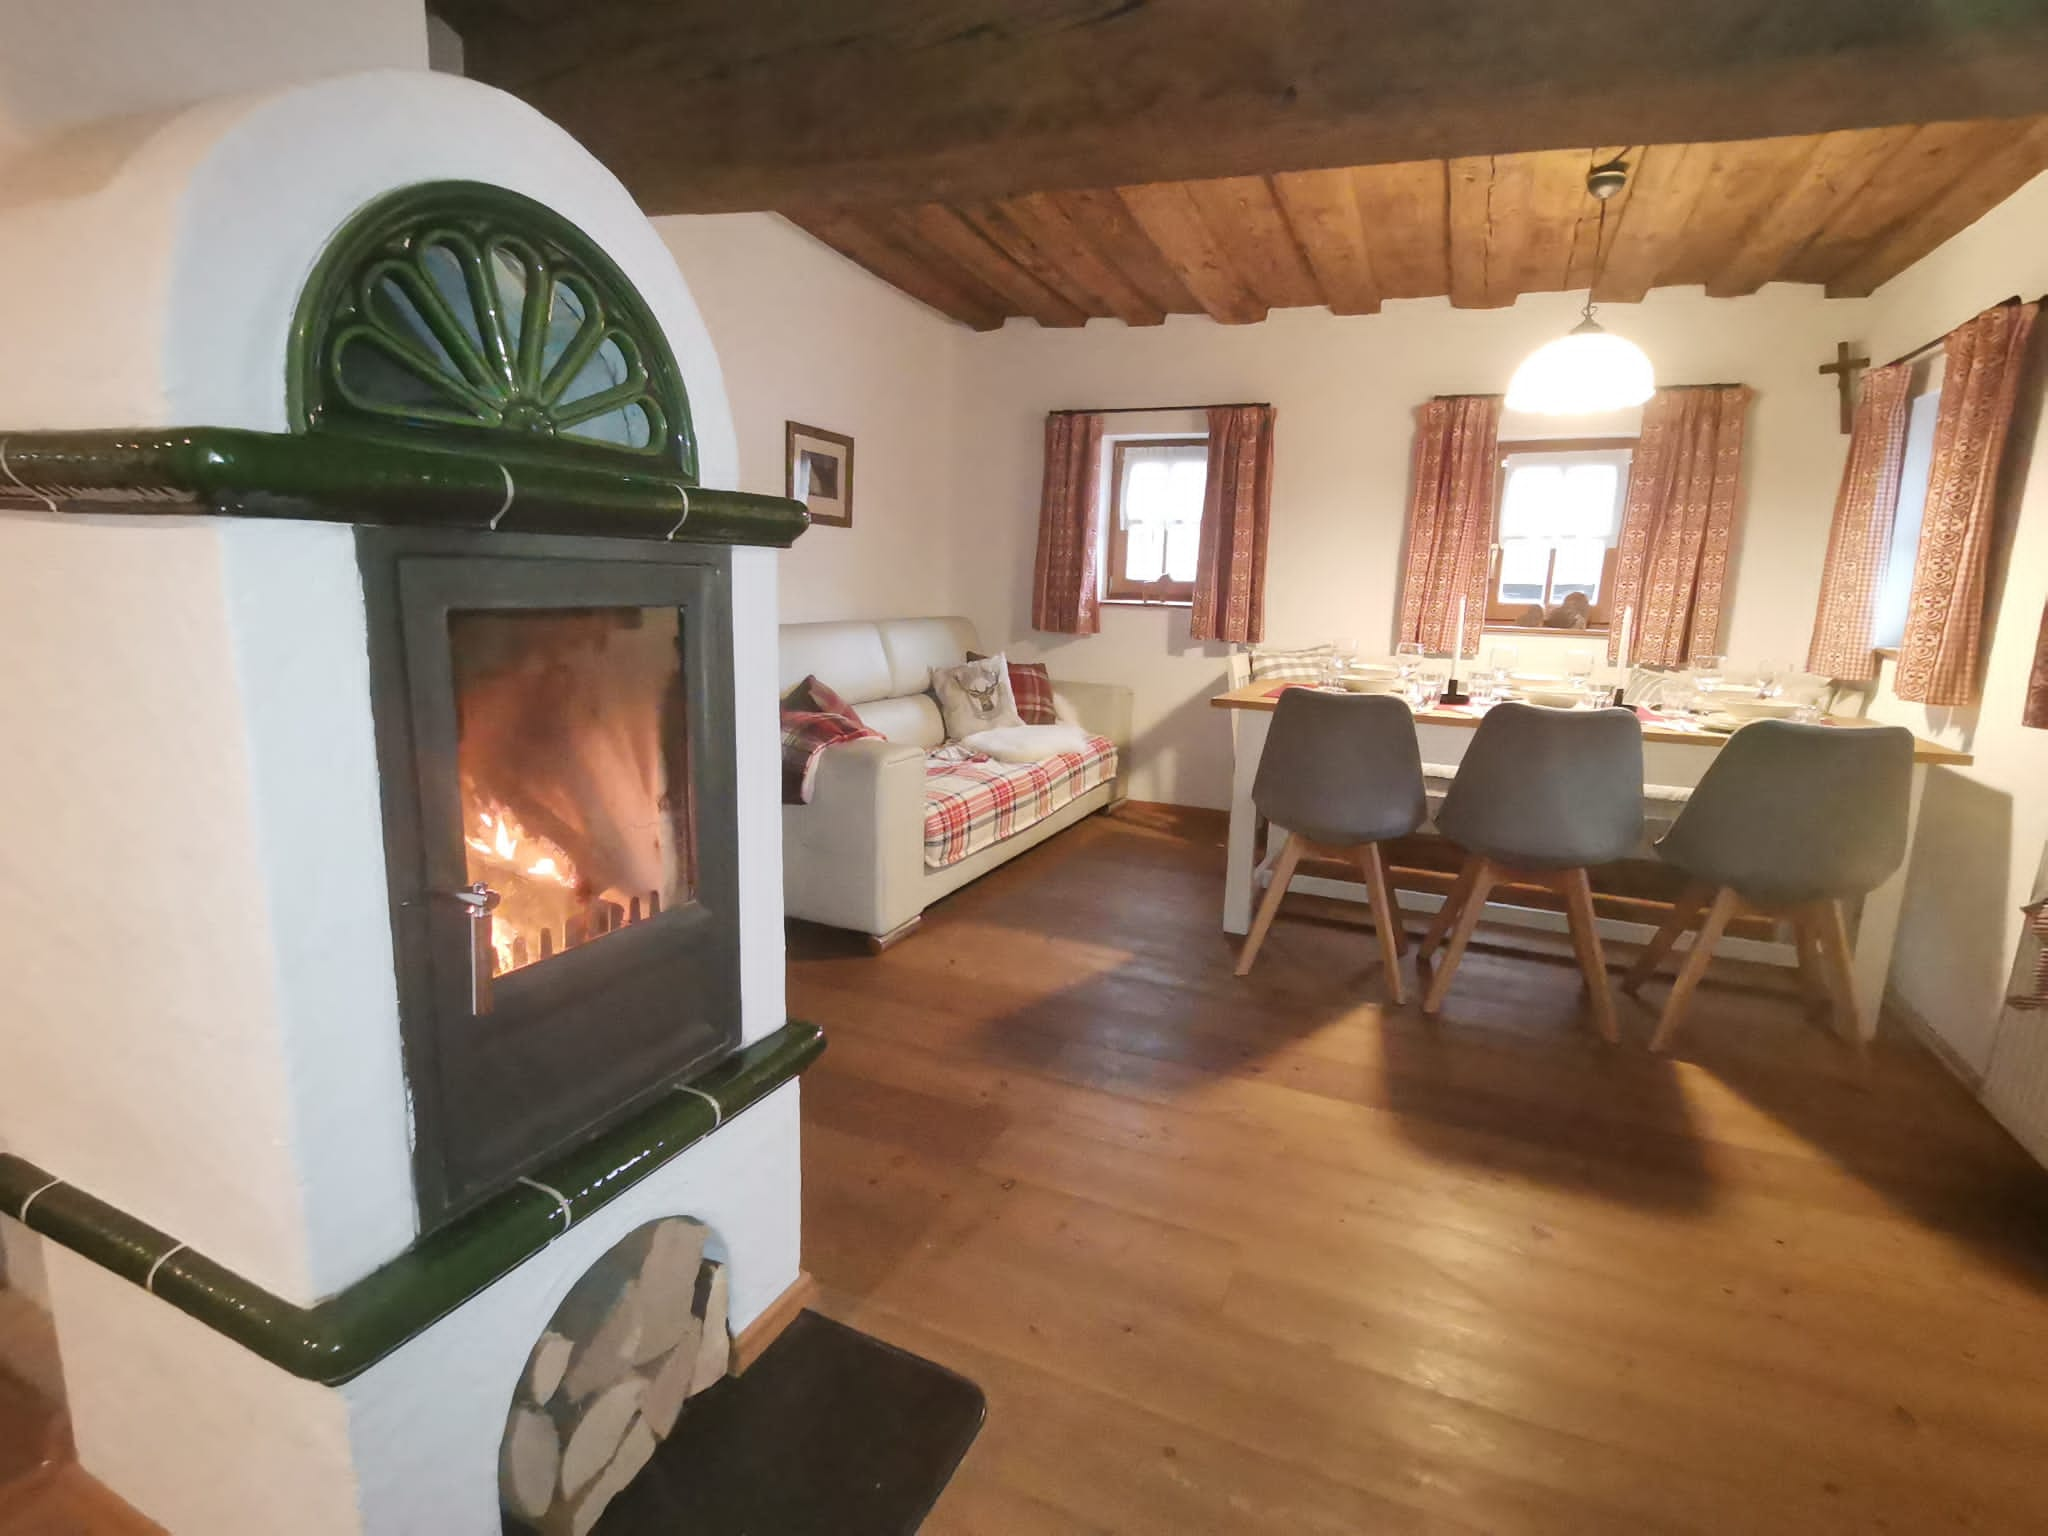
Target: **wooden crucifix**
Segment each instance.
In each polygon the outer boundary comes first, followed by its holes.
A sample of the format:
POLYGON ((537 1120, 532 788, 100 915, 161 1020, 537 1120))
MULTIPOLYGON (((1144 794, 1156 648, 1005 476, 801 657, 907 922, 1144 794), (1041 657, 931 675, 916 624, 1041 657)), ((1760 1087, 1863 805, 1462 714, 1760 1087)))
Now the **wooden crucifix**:
POLYGON ((1837 346, 1836 362, 1820 366, 1817 371, 1824 375, 1835 375, 1840 396, 1840 429, 1843 434, 1850 434, 1853 430, 1855 407, 1855 377, 1858 371, 1868 368, 1871 363, 1869 357, 1852 357, 1850 344, 1841 341, 1837 346))

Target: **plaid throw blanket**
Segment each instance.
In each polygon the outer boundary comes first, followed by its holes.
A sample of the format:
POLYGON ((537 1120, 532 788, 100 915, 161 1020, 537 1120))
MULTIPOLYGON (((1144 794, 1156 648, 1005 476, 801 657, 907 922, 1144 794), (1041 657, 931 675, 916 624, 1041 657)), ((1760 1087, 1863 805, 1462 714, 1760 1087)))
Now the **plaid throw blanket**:
POLYGON ((927 761, 925 859, 928 868, 944 868, 1023 830, 1116 775, 1117 750, 1107 738, 1090 736, 1085 750, 1058 754, 1033 764, 1005 764, 955 746, 931 754, 927 761))

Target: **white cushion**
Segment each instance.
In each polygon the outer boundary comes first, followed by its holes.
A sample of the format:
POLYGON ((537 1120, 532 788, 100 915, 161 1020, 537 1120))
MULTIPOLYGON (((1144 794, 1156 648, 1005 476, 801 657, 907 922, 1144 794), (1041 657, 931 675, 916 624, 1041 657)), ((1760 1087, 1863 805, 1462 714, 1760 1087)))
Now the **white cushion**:
POLYGON ((977 732, 1023 725, 1009 679, 1006 658, 1000 654, 937 669, 930 675, 949 738, 962 739, 977 732))
POLYGON ((946 738, 944 723, 937 705, 928 693, 864 700, 856 706, 864 724, 893 742, 927 749, 941 744, 946 738))
POLYGON ((1090 738, 1087 732, 1068 724, 1026 724, 977 732, 962 739, 962 745, 1005 764, 1030 764, 1063 753, 1085 751, 1090 738))
POLYGON ((933 687, 933 670, 960 665, 969 651, 979 649, 973 624, 959 616, 882 620, 876 626, 890 670, 890 694, 901 695, 925 692, 933 687))
POLYGON ((784 694, 807 676, 814 675, 855 706, 922 688, 900 689, 893 685, 889 660, 877 624, 865 621, 782 625, 779 636, 778 690, 784 694))

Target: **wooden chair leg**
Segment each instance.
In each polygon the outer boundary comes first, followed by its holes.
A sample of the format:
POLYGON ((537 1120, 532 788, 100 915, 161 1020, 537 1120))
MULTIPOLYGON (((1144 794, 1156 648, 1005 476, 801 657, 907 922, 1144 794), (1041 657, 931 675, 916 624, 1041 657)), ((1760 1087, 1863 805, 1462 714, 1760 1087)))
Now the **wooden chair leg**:
POLYGON ((1715 894, 1693 944, 1673 984, 1651 1044, 1652 1051, 1660 1052, 1667 1049, 1683 1020, 1693 994, 1702 979, 1714 949, 1739 904, 1737 894, 1731 888, 1721 888, 1715 894))
POLYGON ((1840 902, 1827 899, 1810 907, 1812 930, 1832 1004, 1835 1030, 1846 1041, 1861 1046, 1858 1011, 1854 991, 1851 951, 1843 909, 1840 902))
POLYGON ((1621 990, 1632 996, 1649 980, 1675 945, 1678 938, 1697 921, 1706 903, 1708 891, 1696 886, 1688 886, 1673 903, 1670 915, 1637 956, 1621 981, 1621 990))
POLYGON ((1798 962, 1798 978, 1806 1003, 1806 1011, 1810 1017, 1828 1016, 1832 1021, 1833 995, 1821 946, 1818 914, 1810 907, 1789 914, 1788 921, 1792 929, 1798 962))
POLYGON ((1266 937, 1307 846, 1300 837, 1289 834, 1273 870, 1270 883, 1240 953, 1234 973, 1240 977, 1248 974, 1266 937))
POLYGON ((1588 871, 1582 867, 1565 872, 1563 885, 1569 926, 1574 949, 1587 986, 1594 1023, 1602 1039, 1610 1044, 1618 1042, 1619 1032, 1597 924, 1588 871))
POLYGON ((1417 950, 1418 964, 1426 963, 1443 941, 1470 891, 1482 861, 1477 855, 1467 855, 1443 904, 1425 931, 1417 950))
POLYGON ((1460 903, 1441 965, 1430 978, 1422 1005, 1423 1014, 1433 1016, 1439 1012, 1451 982, 1497 877, 1495 866, 1489 860, 1477 859, 1463 899, 1460 903))
POLYGON ((1389 998, 1395 1006, 1404 1005, 1406 998, 1401 968, 1401 956, 1405 945, 1400 910, 1393 900, 1382 850, 1378 843, 1368 843, 1356 851, 1367 883, 1374 922, 1378 935, 1389 998))

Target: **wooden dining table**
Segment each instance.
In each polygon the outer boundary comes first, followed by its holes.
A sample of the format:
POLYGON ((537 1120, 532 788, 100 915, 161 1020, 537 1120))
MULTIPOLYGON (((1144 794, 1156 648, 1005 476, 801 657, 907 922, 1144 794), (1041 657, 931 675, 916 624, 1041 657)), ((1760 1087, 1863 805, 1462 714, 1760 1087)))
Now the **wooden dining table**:
MULTIPOLYGON (((1273 710, 1288 685, 1254 681, 1213 697, 1210 706, 1229 712, 1234 743, 1223 913, 1223 929, 1236 936, 1245 934, 1279 840, 1270 838, 1266 860, 1259 859, 1259 818, 1251 794, 1273 710)), ((1903 865, 1863 899, 1856 922, 1852 964, 1860 1034, 1865 1040, 1873 1036, 1889 973, 1905 887, 1906 869, 1903 865)), ((1731 735, 1689 723, 1652 717, 1643 724, 1646 800, 1676 808, 1731 735)), ((1418 739, 1426 771, 1455 769, 1484 713, 1471 706, 1437 706, 1416 714, 1418 739)), ((1909 848, 1916 825, 1929 768, 1967 766, 1972 755, 1917 737, 1907 819, 1909 848)), ((1485 916, 1491 921, 1541 931, 1557 931, 1562 923, 1556 912, 1490 901, 1485 916)), ((1368 900, 1363 881, 1298 876, 1291 890, 1361 902, 1368 900)), ((1798 958, 1791 944, 1730 940, 1719 951, 1794 967, 1798 958)), ((1602 937, 1640 944, 1650 937, 1650 925, 1603 917, 1602 937)), ((1403 889, 1396 898, 1403 911, 1431 912, 1442 904, 1441 894, 1403 889)), ((1847 717, 1827 717, 1830 724, 1846 729, 1866 728, 1875 723, 1847 717)))

